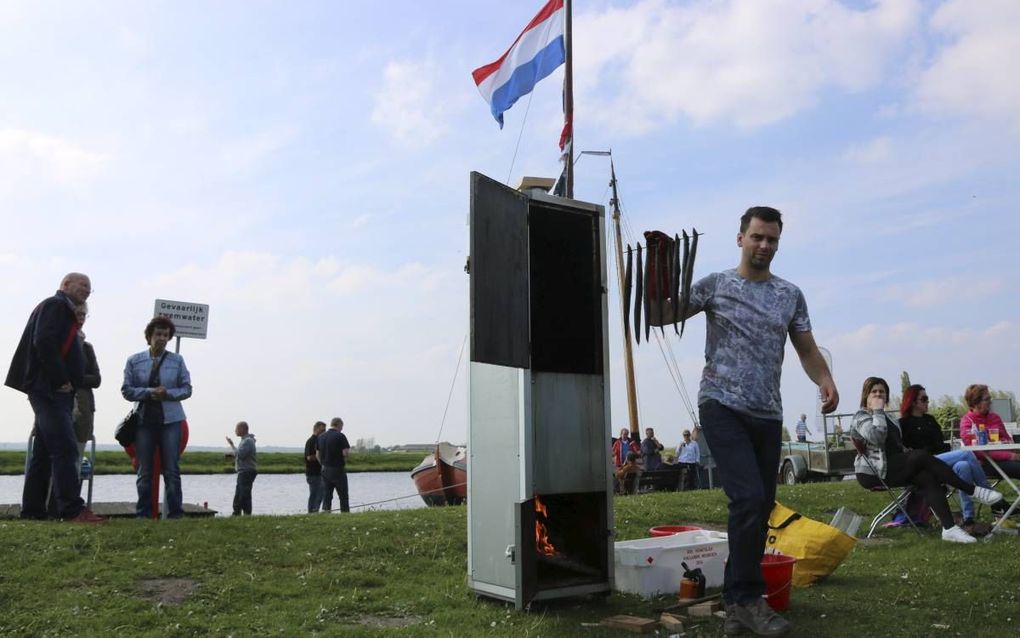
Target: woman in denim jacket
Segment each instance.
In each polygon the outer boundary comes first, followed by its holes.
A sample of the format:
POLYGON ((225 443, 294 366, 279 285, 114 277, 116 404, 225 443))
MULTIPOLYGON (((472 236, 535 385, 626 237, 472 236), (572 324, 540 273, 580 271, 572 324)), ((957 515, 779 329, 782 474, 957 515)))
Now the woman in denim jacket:
POLYGON ((949 507, 943 485, 951 485, 982 503, 990 505, 1003 499, 999 492, 963 480, 947 465, 924 450, 908 450, 903 447, 900 424, 886 414, 885 408, 889 395, 889 387, 885 379, 870 377, 864 381, 861 398, 861 408, 852 419, 851 436, 865 444, 865 455, 858 455, 855 461, 856 478, 864 488, 873 489, 882 485, 880 478, 890 486, 911 486, 925 497, 942 525, 942 540, 971 544, 977 540, 956 524, 949 507))
POLYGON ((179 518, 183 516, 183 503, 179 465, 182 425, 185 415, 180 402, 190 397, 192 393, 190 374, 182 357, 178 354, 165 351, 168 341, 174 336, 176 329, 172 321, 165 317, 156 317, 149 322, 144 332, 149 348, 129 357, 125 367, 122 394, 128 401, 137 401, 141 417, 135 443, 135 449, 138 469, 136 482, 138 497, 135 516, 149 519, 152 515, 152 485, 154 458, 158 448, 168 510, 166 518, 179 518))

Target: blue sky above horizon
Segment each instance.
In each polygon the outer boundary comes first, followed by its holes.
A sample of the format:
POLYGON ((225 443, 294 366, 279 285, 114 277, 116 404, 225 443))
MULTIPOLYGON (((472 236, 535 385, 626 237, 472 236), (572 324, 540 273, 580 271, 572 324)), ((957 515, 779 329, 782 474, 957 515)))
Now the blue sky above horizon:
MULTIPOLYGON (((118 394, 124 359, 144 347, 141 332, 157 297, 210 304, 210 339, 184 341, 182 349, 195 378, 195 395, 186 405, 195 445, 217 445, 244 418, 265 445, 298 445, 315 420, 343 415, 349 436, 386 444, 466 438, 466 385, 461 371, 442 434, 439 427, 467 325, 467 186, 472 169, 515 185, 523 175, 557 175, 561 70, 508 112, 501 132, 472 84, 469 71, 500 56, 542 2, 397 2, 388 8, 338 2, 6 3, 0 9, 0 217, 0 284, 7 310, 0 319, 0 353, 5 369, 30 309, 71 269, 90 273, 95 290, 87 332, 99 355, 105 381, 98 395, 97 434, 106 443, 127 405, 118 394)), ((577 150, 613 148, 630 242, 645 229, 704 231, 698 274, 735 266, 737 218, 748 206, 765 202, 783 209, 786 227, 773 271, 805 289, 817 340, 832 352, 842 412, 854 411, 862 378, 875 373, 894 382, 905 368, 934 395, 958 395, 972 381, 1020 392, 1018 303, 1014 240, 1018 236, 1020 92, 1012 70, 1020 56, 1020 6, 1016 2, 779 0, 729 1, 606 0, 574 3, 577 150)), ((654 343, 637 352, 642 421, 673 442, 690 422, 654 343)), ((690 395, 695 396, 703 360, 704 321, 698 318, 673 348, 690 395)), ((814 408, 814 393, 790 349, 782 383, 787 422, 814 408)), ((32 414, 21 394, 0 390, 0 442, 27 439, 32 414)), ((587 156, 577 166, 576 198, 607 204, 608 162, 587 156)), ((614 430, 626 423, 614 300, 611 304, 614 430)))

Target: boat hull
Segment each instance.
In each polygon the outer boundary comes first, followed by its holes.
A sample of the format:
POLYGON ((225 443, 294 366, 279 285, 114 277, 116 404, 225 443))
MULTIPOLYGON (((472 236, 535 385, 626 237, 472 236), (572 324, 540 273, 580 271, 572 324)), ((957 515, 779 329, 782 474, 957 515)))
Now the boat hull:
POLYGON ((421 497, 427 506, 459 505, 466 502, 467 494, 467 473, 466 463, 463 458, 450 459, 452 463, 441 455, 438 450, 434 453, 428 456, 417 466, 411 471, 411 476, 421 497))

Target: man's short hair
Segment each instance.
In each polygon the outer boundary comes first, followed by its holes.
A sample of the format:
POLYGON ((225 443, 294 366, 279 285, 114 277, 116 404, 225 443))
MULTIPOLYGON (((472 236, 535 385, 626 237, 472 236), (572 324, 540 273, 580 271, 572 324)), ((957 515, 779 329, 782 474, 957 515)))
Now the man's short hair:
POLYGON ((332 418, 330 423, 330 427, 335 428, 341 428, 344 424, 343 420, 339 417, 332 418))
POLYGON ((682 436, 691 436, 691 434, 690 430, 684 430, 682 434, 684 435, 682 436))
POLYGON ((248 433, 249 431, 249 426, 246 421, 241 421, 237 423, 237 427, 241 428, 244 433, 248 433))
POLYGON ((164 328, 169 329, 169 337, 173 338, 176 332, 176 328, 172 320, 164 316, 156 316, 147 324, 144 332, 146 343, 150 342, 152 335, 157 328, 164 328))
POLYGON ((313 433, 319 430, 323 430, 327 427, 325 423, 321 421, 316 421, 313 425, 313 433))
POLYGON ((82 273, 75 272, 71 272, 66 274, 61 281, 60 288, 62 289, 69 284, 75 281, 85 279, 85 280, 89 279, 88 276, 82 273))
POLYGON ((783 224, 781 214, 779 210, 771 207, 763 206, 756 206, 748 209, 740 218, 740 233, 745 233, 749 225, 752 218, 757 218, 767 223, 777 223, 779 227, 780 232, 782 232, 783 224))

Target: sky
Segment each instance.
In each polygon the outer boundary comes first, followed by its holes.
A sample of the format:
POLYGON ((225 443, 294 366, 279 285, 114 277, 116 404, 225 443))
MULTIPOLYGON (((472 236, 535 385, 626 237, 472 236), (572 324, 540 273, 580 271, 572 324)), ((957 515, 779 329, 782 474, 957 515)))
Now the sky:
MULTIPOLYGON (((342 416, 348 436, 385 445, 467 439, 467 278, 469 172, 476 171, 516 187, 521 177, 558 175, 562 68, 509 110, 501 131, 471 80, 470 71, 501 56, 542 2, 396 0, 386 4, 343 2, 7 2, 0 7, 0 284, 0 366, 5 370, 31 310, 70 270, 88 273, 94 286, 85 331, 97 353, 104 382, 97 392, 96 440, 113 444, 113 428, 129 407, 119 392, 125 358, 146 348, 142 332, 157 298, 209 304, 208 339, 182 339, 181 351, 193 376, 194 396, 185 403, 193 445, 220 445, 238 420, 247 420, 261 445, 300 446, 316 420, 342 416)), ((864 377, 879 374, 896 386, 903 369, 934 396, 959 395, 970 382, 1020 392, 1020 321, 1015 243, 1020 233, 1020 90, 1014 67, 1020 56, 1020 3, 900 0, 592 0, 574 6, 575 149, 613 151, 623 208, 625 240, 633 243, 647 229, 703 231, 695 276, 736 266, 738 218, 748 206, 764 204, 782 209, 786 225, 772 271, 804 290, 817 342, 831 353, 842 413, 855 411, 864 377)), ((704 317, 689 320, 685 336, 636 348, 641 422, 672 444, 692 421, 662 354, 670 353, 693 400, 704 362, 704 317)), ((816 392, 788 346, 782 386, 786 422, 816 410, 816 392)), ((33 417, 25 396, 3 387, 0 391, 0 442, 26 441, 33 417)), ((609 166, 606 157, 583 156, 576 165, 576 199, 608 205, 609 166)), ((615 284, 610 288, 612 429, 627 426, 615 284)))

